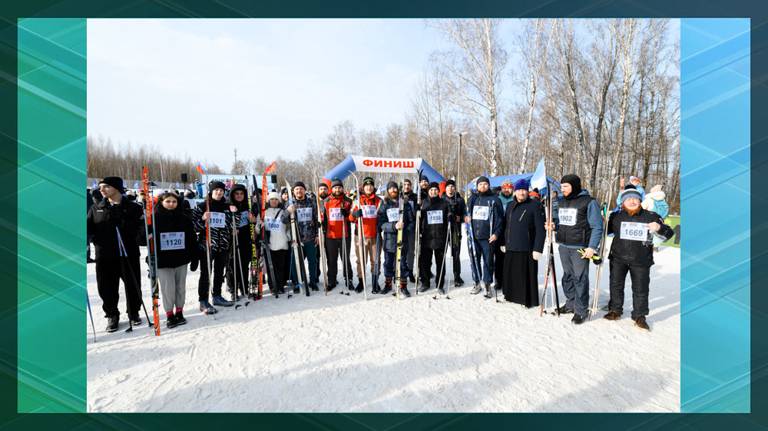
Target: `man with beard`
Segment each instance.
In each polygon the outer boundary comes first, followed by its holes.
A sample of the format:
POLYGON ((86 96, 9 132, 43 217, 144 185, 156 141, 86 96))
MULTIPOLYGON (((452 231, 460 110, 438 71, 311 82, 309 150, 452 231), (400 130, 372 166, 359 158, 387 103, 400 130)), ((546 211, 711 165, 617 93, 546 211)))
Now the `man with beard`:
POLYGON ((566 304, 559 309, 560 314, 575 313, 572 322, 577 325, 583 323, 587 316, 589 300, 589 261, 594 256, 602 238, 603 223, 598 204, 590 195, 588 191, 581 188, 581 180, 576 174, 569 174, 562 177, 560 186, 564 197, 559 201, 558 212, 553 214, 553 221, 546 229, 556 229, 556 240, 559 244, 559 251, 563 273, 561 285, 567 299, 566 304), (583 248, 583 254, 579 253, 583 248))
POLYGON ((406 275, 408 271, 407 262, 403 253, 407 252, 408 242, 406 236, 414 231, 408 227, 413 223, 413 214, 409 205, 403 204, 402 222, 400 219, 400 206, 401 198, 398 186, 395 182, 390 181, 387 186, 387 196, 382 202, 377 213, 378 225, 382 233, 382 248, 384 256, 384 265, 385 285, 380 294, 385 295, 392 291, 392 285, 396 272, 397 239, 398 231, 403 231, 400 265, 400 279, 394 281, 399 282, 401 291, 407 298, 411 295, 407 287, 408 281, 406 275))
MULTIPOLYGON (((415 279, 413 274, 415 257, 415 227, 413 222, 405 227, 409 230, 403 234, 407 239, 407 250, 406 254, 407 270, 407 278, 411 283, 415 283, 415 279)), ((402 198, 406 200, 406 203, 410 208, 411 213, 415 216, 417 209, 417 197, 412 188, 411 180, 406 178, 403 182, 402 198)))
POLYGON ((645 318, 648 314, 650 273, 650 268, 653 264, 653 236, 660 236, 666 241, 674 235, 673 229, 663 223, 662 219, 657 213, 643 209, 641 205, 642 194, 637 189, 627 188, 620 195, 621 210, 611 214, 608 223, 608 235, 614 235, 609 256, 610 262, 610 291, 609 312, 603 317, 608 320, 618 320, 623 313, 624 293, 626 274, 630 273, 633 302, 632 318, 638 328, 650 330, 645 318))
POLYGON ((454 287, 461 287, 464 282, 461 276, 460 252, 461 248, 461 224, 466 214, 466 205, 464 200, 461 195, 457 192, 454 179, 448 179, 446 183, 444 198, 448 204, 449 212, 448 210, 451 233, 451 243, 450 245, 452 257, 454 278, 454 287))
MULTIPOLYGON (((364 261, 363 257, 367 257, 370 265, 372 284, 372 293, 377 293, 381 290, 378 283, 379 261, 379 251, 377 246, 378 238, 377 213, 381 200, 375 193, 375 184, 372 177, 365 177, 363 180, 362 191, 359 197, 360 208, 356 206, 353 210, 352 222, 356 223, 358 218, 362 218, 363 231, 362 234, 362 242, 364 251, 362 256, 358 252, 357 260, 358 283, 355 290, 358 293, 362 292, 364 287, 363 283, 364 267, 367 263, 364 261)), ((362 232, 357 232, 358 236, 362 232)))
MULTIPOLYGON (((308 198, 305 184, 301 181, 296 181, 293 186, 293 200, 289 205, 287 209, 290 215, 296 213, 296 221, 300 236, 299 246, 302 247, 303 255, 307 258, 309 266, 309 278, 308 287, 315 292, 319 290, 318 286, 319 262, 317 214, 317 209, 314 200, 308 198)), ((301 268, 296 268, 295 259, 292 255, 291 260, 291 278, 295 286, 294 293, 299 293, 295 290, 299 286, 297 272, 301 268)), ((301 261, 301 265, 305 264, 301 261)))
POLYGON ((338 259, 341 254, 342 260, 342 271, 345 285, 349 291, 355 290, 352 281, 352 270, 350 259, 351 248, 350 213, 352 206, 352 201, 345 195, 343 183, 339 178, 332 179, 331 194, 324 201, 324 208, 323 219, 326 226, 325 230, 328 265, 328 278, 329 282, 328 291, 332 290, 337 285, 338 259))
POLYGON ((503 224, 502 204, 496 195, 490 191, 490 180, 485 176, 480 176, 476 181, 478 193, 472 195, 467 204, 467 215, 464 222, 471 224, 474 242, 475 257, 479 272, 479 283, 472 289, 471 294, 479 294, 484 288, 486 292, 485 298, 494 298, 494 287, 493 280, 494 264, 493 260, 494 254, 492 249, 496 240, 501 236, 503 224))
POLYGON ((542 204, 530 198, 528 191, 529 183, 527 179, 520 179, 514 185, 514 200, 507 205, 505 213, 505 226, 503 243, 504 259, 503 269, 504 273, 503 291, 505 300, 523 305, 529 308, 539 305, 538 292, 538 269, 537 262, 541 255, 545 241, 544 214, 542 204))

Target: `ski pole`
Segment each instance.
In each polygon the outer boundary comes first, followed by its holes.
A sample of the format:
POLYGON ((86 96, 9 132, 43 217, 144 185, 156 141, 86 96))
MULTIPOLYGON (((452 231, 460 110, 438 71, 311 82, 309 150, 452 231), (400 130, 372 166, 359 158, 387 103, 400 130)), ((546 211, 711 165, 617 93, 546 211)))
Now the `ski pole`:
POLYGON ((86 297, 88 312, 89 314, 93 332, 93 338, 94 344, 96 341, 96 333, 94 321, 90 302, 89 297, 87 291, 86 293, 86 297))
MULTIPOLYGON (((153 324, 150 319, 143 300, 141 297, 140 283, 137 279, 128 260, 128 255, 126 250, 118 227, 115 226, 117 235, 119 251, 122 258, 123 266, 123 272, 127 267, 137 292, 138 297, 147 319, 150 331, 154 332, 153 328, 153 324)), ((132 322, 129 315, 129 328, 125 332, 132 332, 132 322)), ((128 296, 125 297, 130 309, 131 305, 128 296)))

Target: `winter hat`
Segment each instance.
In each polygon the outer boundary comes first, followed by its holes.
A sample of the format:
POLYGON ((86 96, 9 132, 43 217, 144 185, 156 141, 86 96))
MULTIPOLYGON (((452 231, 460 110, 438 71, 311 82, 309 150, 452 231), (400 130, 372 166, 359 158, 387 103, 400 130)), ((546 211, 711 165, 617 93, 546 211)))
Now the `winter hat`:
POLYGON ((363 180, 363 186, 368 184, 373 185, 375 185, 374 179, 371 177, 365 177, 363 180))
POLYGON ((268 200, 277 199, 275 200, 280 200, 280 196, 274 191, 273 191, 268 194, 268 200))
POLYGON ((525 190, 527 191, 530 185, 529 181, 525 178, 521 178, 514 183, 514 187, 516 190, 521 189, 525 190))
POLYGON ((318 186, 318 191, 321 188, 326 188, 327 190, 328 186, 325 182, 320 182, 318 186))
POLYGON ((630 176, 629 179, 630 182, 635 181, 640 181, 640 179, 638 177, 634 176, 630 176))
POLYGON ((123 186, 123 182, 122 178, 115 176, 110 176, 106 177, 99 182, 99 185, 105 184, 114 188, 122 193, 126 192, 123 186))
POLYGON ((429 181, 428 177, 425 175, 421 175, 420 180, 420 182, 427 181, 429 181))
POLYGON ((237 190, 241 190, 245 192, 247 191, 246 185, 240 184, 239 183, 232 186, 231 192, 233 192, 237 190))
POLYGON ((220 181, 214 180, 209 183, 208 189, 209 187, 209 192, 214 192, 212 191, 218 188, 219 188, 223 190, 227 189, 226 188, 224 183, 220 181))
POLYGON ((476 181, 477 186, 478 185, 483 182, 488 183, 490 186, 490 181, 487 176, 479 176, 476 181))
POLYGON ((620 200, 623 205, 624 201, 630 198, 635 198, 639 200, 642 200, 641 193, 634 188, 628 189, 630 188, 625 188, 625 189, 620 195, 620 200))
POLYGON ((343 187, 343 185, 342 181, 338 178, 334 178, 332 181, 331 186, 332 188, 338 186, 343 187))
POLYGON ((567 174, 562 177, 560 183, 567 183, 571 185, 572 191, 568 198, 574 198, 580 194, 581 190, 581 178, 574 174, 567 174))
POLYGON ((455 183, 455 180, 452 179, 448 179, 446 182, 446 187, 451 185, 453 186, 457 185, 455 183))
POLYGON ((305 184, 301 181, 297 181, 293 183, 293 188, 300 187, 306 190, 306 188, 305 184))
POLYGON ((662 191, 663 187, 662 185, 656 185, 651 188, 651 193, 660 192, 662 191))
POLYGON ((430 189, 435 188, 439 190, 439 184, 436 182, 431 182, 428 187, 428 189, 430 189))
POLYGON ((387 185, 387 190, 389 190, 393 188, 397 189, 399 192, 399 187, 397 183, 394 181, 389 181, 387 185))
POLYGON ((516 188, 510 180, 504 180, 501 186, 502 190, 507 189, 513 190, 516 188))

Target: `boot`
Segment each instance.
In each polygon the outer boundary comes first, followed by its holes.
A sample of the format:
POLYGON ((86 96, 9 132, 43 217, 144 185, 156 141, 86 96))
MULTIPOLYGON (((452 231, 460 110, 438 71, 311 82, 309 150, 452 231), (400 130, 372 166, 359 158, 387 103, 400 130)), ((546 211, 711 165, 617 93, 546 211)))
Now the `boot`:
POLYGON ((137 314, 130 316, 129 317, 130 321, 133 326, 139 326, 143 323, 137 312, 137 314))
POLYGON ((604 317, 604 319, 611 320, 611 321, 618 320, 620 319, 621 315, 621 313, 614 311, 609 311, 604 317))
POLYGON ((106 329, 106 332, 111 333, 117 331, 119 324, 119 315, 113 315, 115 316, 110 316, 107 318, 108 322, 106 329))
POLYGON ((358 278, 358 283, 354 290, 355 290, 356 293, 362 293, 364 288, 362 278, 358 278))
POLYGON ((383 295, 386 295, 392 291, 392 277, 386 277, 385 280, 385 284, 384 289, 379 292, 383 295))
POLYGON ((482 281, 478 282, 480 283, 475 284, 475 285, 470 293, 473 295, 477 295, 477 294, 481 293, 481 292, 485 286, 485 283, 482 281))
POLYGON ((230 307, 234 305, 234 303, 225 299, 220 295, 215 295, 217 296, 213 296, 213 304, 219 306, 230 307))
MULTIPOLYGON (((356 291, 356 289, 352 281, 350 280, 346 280, 345 283, 349 292, 354 291, 356 291)), ((362 289, 359 291, 362 292, 362 289)))
POLYGON ((418 289, 418 293, 422 293, 425 292, 430 289, 430 280, 428 279, 424 280, 422 280, 422 284, 420 288, 418 289))
POLYGON ((576 325, 579 325, 585 322, 585 318, 575 313, 572 319, 572 323, 576 325))
POLYGON ((492 283, 486 287, 486 294, 483 296, 487 299, 493 298, 495 295, 495 285, 492 283))
POLYGON ((183 325, 187 323, 187 321, 183 315, 182 311, 177 311, 175 314, 175 315, 177 326, 183 325))
POLYGON ((377 280, 373 280, 372 290, 371 293, 374 294, 378 294, 381 290, 377 280))
POLYGON ((400 286, 401 293, 406 297, 410 297, 411 295, 407 288, 407 281, 401 281, 400 286))
POLYGON ((408 280, 412 283, 415 283, 415 278, 412 273, 408 276, 408 280))
POLYGON ((460 275, 455 275, 454 278, 454 287, 459 287, 463 286, 464 282, 460 275))
POLYGON ((569 314, 573 313, 573 310, 571 309, 566 308, 566 306, 564 305, 560 307, 557 310, 559 314, 569 314))
POLYGON ((646 320, 645 316, 641 316, 636 319, 635 320, 635 325, 640 328, 649 331, 650 329, 646 321, 646 320))

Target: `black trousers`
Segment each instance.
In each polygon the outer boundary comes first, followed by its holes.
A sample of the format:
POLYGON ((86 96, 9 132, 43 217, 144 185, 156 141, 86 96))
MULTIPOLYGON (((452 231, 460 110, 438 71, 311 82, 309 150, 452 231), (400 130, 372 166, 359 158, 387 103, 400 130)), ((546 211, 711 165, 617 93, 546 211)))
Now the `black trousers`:
POLYGON ((353 275, 350 257, 351 250, 351 240, 348 235, 346 238, 346 256, 343 256, 342 249, 342 239, 325 239, 327 259, 328 277, 330 284, 334 284, 337 279, 338 267, 338 260, 341 256, 342 262, 342 274, 345 278, 345 282, 354 279, 353 275), (346 274, 343 272, 346 266, 346 274))
POLYGON ((621 313, 623 312, 625 282, 627 273, 630 273, 633 302, 632 319, 649 315, 649 300, 650 266, 644 265, 633 265, 614 259, 610 261, 610 293, 609 310, 621 313))
POLYGON ((98 258, 95 263, 98 294, 103 302, 102 307, 106 317, 119 316, 118 304, 119 298, 119 281, 123 281, 126 298, 126 311, 129 317, 138 316, 141 302, 140 289, 141 278, 138 253, 128 257, 98 258))
POLYGON ((423 285, 428 286, 432 277, 431 268, 433 255, 437 274, 436 277, 441 281, 437 287, 443 287, 445 280, 445 270, 443 258, 444 258, 444 249, 434 249, 422 248, 420 255, 420 278, 423 285))
POLYGON ((494 255, 494 275, 497 289, 504 286, 504 273, 505 253, 500 250, 501 242, 497 240, 493 243, 491 245, 494 255))
MULTIPOLYGON (((215 252, 211 251, 211 265, 213 272, 213 296, 221 296, 222 290, 221 288, 225 278, 224 274, 230 257, 228 251, 219 251, 215 252)), ((199 301, 207 301, 209 298, 209 291, 210 287, 208 269, 206 262, 207 256, 205 250, 202 250, 200 260, 200 276, 198 286, 198 291, 199 301)))
POLYGON ((275 280, 268 280, 271 290, 276 291, 285 286, 289 277, 290 265, 290 250, 286 249, 284 250, 270 250, 270 254, 272 262, 275 278, 275 280))

